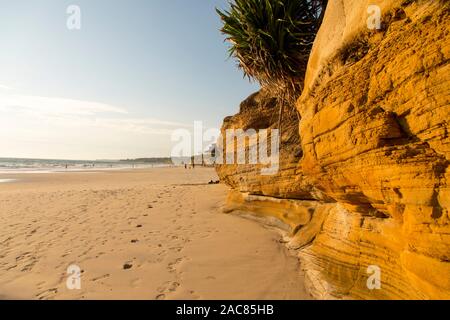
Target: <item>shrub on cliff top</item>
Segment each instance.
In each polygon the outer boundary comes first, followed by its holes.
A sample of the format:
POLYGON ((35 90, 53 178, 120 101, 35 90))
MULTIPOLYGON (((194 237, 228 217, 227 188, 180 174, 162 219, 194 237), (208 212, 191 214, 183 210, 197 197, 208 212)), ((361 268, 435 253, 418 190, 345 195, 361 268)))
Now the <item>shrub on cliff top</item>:
POLYGON ((283 96, 285 100, 292 100, 297 98, 301 91, 311 48, 322 19, 327 0, 235 0, 230 2, 230 9, 223 11, 216 9, 223 22, 222 32, 227 35, 227 40, 231 43, 230 56, 237 58, 239 66, 247 77, 255 79, 264 87, 274 90, 278 96, 283 96))

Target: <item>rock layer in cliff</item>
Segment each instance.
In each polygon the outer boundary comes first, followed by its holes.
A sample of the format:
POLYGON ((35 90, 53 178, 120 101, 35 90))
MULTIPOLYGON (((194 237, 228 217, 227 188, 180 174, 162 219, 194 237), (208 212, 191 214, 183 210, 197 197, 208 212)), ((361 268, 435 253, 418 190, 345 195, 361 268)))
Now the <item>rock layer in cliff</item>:
MULTIPOLYGON (((255 166, 218 166, 221 179, 242 194, 230 197, 236 208, 275 217, 291 228, 291 247, 297 248, 308 279, 311 292, 322 298, 395 299, 450 299, 450 168, 450 127, 450 5, 448 1, 434 0, 413 1, 409 0, 338 0, 329 2, 323 23, 314 45, 305 79, 305 88, 296 106, 301 118, 297 131, 298 120, 284 120, 280 173, 273 177, 262 177, 255 166), (367 29, 368 7, 376 4, 382 13, 379 31, 367 29), (381 277, 380 289, 371 289, 367 282, 374 267, 379 269, 381 277), (276 206, 270 197, 278 198, 276 206)), ((272 127, 277 122, 271 118, 277 108, 263 101, 270 101, 259 93, 244 102, 239 114, 226 120, 223 128, 272 127)))

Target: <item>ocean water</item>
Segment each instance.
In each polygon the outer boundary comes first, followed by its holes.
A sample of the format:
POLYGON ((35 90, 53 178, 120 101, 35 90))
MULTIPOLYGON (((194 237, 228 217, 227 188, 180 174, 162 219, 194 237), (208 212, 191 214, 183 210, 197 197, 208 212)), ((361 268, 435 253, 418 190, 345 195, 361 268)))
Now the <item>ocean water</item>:
POLYGON ((167 164, 149 163, 134 161, 122 161, 102 160, 88 161, 66 160, 31 159, 9 158, 0 158, 0 173, 47 173, 56 172, 79 171, 117 170, 126 169, 137 169, 157 167, 167 166, 167 164))
POLYGON ((0 179, 0 183, 5 183, 17 181, 14 179, 0 179))

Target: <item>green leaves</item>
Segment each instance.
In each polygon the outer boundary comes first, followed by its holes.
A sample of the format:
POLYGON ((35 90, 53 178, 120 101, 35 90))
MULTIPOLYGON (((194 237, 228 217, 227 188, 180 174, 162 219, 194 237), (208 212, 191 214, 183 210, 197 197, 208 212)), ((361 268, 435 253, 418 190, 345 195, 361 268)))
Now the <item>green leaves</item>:
POLYGON ((286 91, 288 95, 297 94, 301 91, 302 83, 313 42, 321 22, 321 15, 327 0, 230 0, 230 9, 222 11, 216 9, 223 22, 222 32, 226 35, 231 45, 229 50, 230 55, 236 58, 245 75, 260 82, 262 86, 276 87, 286 91))

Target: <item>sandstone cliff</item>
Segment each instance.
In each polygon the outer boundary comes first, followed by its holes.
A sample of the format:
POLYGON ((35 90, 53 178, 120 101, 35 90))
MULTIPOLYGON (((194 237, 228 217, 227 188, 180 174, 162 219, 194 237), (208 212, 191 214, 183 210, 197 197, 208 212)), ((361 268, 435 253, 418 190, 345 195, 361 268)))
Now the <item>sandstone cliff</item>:
MULTIPOLYGON (((271 177, 260 177, 257 166, 218 166, 219 176, 235 190, 230 195, 230 210, 252 211, 265 216, 272 216, 284 222, 291 234, 290 247, 297 248, 312 294, 321 298, 394 299, 420 299, 439 298, 450 299, 450 189, 450 140, 449 136, 450 102, 450 3, 441 0, 401 1, 334 0, 329 2, 323 23, 314 45, 305 79, 305 89, 297 104, 301 120, 298 127, 296 117, 284 121, 280 173, 271 177), (381 30, 368 30, 366 23, 368 5, 378 4, 382 11, 381 30), (381 271, 381 290, 370 290, 367 286, 368 266, 378 266, 381 271)), ((224 127, 258 128, 277 126, 272 118, 277 103, 267 104, 268 98, 260 93, 243 103, 240 114, 225 120, 224 127)))
MULTIPOLYGON (((223 166, 217 166, 217 170, 224 181, 238 191, 245 193, 282 198, 290 198, 295 199, 307 197, 311 197, 308 191, 302 189, 302 185, 301 172, 298 172, 299 164, 302 154, 298 129, 299 123, 299 119, 294 106, 283 117, 283 124, 281 142, 283 147, 280 151, 280 169, 277 175, 261 175, 260 172, 262 165, 250 165, 252 164, 240 165, 236 164, 223 166)), ((263 129, 272 129, 277 128, 279 116, 279 107, 276 98, 272 96, 269 92, 262 90, 247 98, 240 106, 240 112, 236 115, 225 119, 222 129, 222 134, 225 138, 225 130, 230 129, 241 129, 245 131, 252 129, 257 131, 263 129)), ((250 146, 247 146, 247 150, 255 144, 250 141, 250 146)), ((242 147, 241 143, 236 147, 242 147)))

